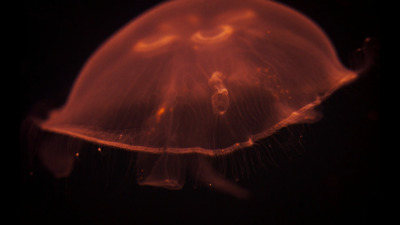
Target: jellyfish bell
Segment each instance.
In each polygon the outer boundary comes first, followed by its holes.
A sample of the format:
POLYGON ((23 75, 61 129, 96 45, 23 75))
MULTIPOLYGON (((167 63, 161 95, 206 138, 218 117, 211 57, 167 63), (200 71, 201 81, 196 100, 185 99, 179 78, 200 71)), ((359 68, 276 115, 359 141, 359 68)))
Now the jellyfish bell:
MULTIPOLYGON (((38 124, 43 130, 99 144, 118 148, 139 153, 137 163, 139 184, 157 186, 173 189, 180 189, 184 183, 187 171, 204 183, 212 184, 215 188, 240 197, 246 196, 246 191, 214 171, 206 157, 225 155, 252 145, 259 140, 271 136, 278 130, 291 124, 314 122, 319 116, 313 109, 337 89, 357 78, 357 73, 346 68, 341 64, 330 41, 322 30, 312 21, 297 11, 275 2, 260 0, 241 1, 237 0, 223 1, 177 0, 161 4, 126 25, 100 47, 89 59, 81 71, 66 102, 62 107, 51 112, 49 117, 38 124)), ((75 153, 54 148, 46 148, 41 154, 45 165, 57 176, 66 176, 71 172, 75 153), (63 163, 48 162, 57 159, 63 163)))

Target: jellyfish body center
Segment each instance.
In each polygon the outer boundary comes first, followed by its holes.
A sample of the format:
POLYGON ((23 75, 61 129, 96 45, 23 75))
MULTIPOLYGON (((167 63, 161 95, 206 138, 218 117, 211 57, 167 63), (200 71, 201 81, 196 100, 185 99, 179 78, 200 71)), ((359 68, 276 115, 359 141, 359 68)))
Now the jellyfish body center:
POLYGON ((224 77, 222 73, 218 71, 217 71, 212 74, 212 75, 208 82, 209 84, 215 91, 211 98, 211 101, 214 113, 220 115, 224 115, 228 109, 229 105, 229 100, 228 91, 226 87, 223 82, 224 77))

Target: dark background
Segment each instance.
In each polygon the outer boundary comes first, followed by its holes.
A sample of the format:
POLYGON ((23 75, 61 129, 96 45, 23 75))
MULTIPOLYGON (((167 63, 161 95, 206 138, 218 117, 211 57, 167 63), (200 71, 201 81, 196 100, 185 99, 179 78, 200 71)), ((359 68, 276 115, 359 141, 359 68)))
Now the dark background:
MULTIPOLYGON (((180 192, 136 185, 134 172, 127 173, 128 153, 105 148, 102 156, 95 155, 96 146, 86 144, 89 153, 82 156, 70 178, 54 179, 30 153, 25 126, 21 126, 20 146, 20 220, 22 224, 222 224, 361 224, 368 221, 377 221, 380 217, 380 105, 379 101, 380 77, 379 46, 375 45, 374 65, 355 82, 341 89, 324 102, 318 109, 324 113, 322 120, 315 124, 294 126, 279 132, 273 139, 265 140, 265 144, 272 143, 274 159, 259 165, 251 165, 240 178, 239 184, 255 192, 255 198, 248 200, 239 200, 190 181, 180 192)), ((130 20, 160 2, 151 0, 113 1, 71 1, 30 1, 19 8, 22 33, 21 56, 19 60, 20 98, 19 125, 30 115, 42 116, 50 109, 61 105, 68 95, 71 86, 85 61, 99 45, 130 20)), ((375 1, 347 1, 343 0, 309 1, 286 0, 282 2, 306 14, 320 25, 332 40, 343 63, 349 65, 354 58, 353 52, 362 45, 365 37, 373 37, 380 42, 379 4, 375 1)))

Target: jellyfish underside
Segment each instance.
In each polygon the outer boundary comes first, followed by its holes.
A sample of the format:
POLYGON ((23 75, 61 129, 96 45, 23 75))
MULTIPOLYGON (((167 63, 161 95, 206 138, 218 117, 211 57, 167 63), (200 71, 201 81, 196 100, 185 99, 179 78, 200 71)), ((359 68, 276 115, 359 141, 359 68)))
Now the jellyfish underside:
MULTIPOLYGON (((355 79, 356 73, 345 68, 339 61, 330 41, 317 25, 298 12, 274 2, 264 1, 231 1, 227 4, 220 0, 205 3, 201 0, 167 2, 146 13, 128 24, 98 49, 88 61, 76 81, 66 103, 62 108, 52 111, 48 119, 38 124, 44 130, 96 143, 139 153, 137 163, 139 184, 157 186, 173 189, 181 189, 188 172, 204 183, 211 184, 216 188, 240 197, 245 196, 247 192, 214 171, 205 157, 193 157, 194 155, 210 157, 229 154, 236 150, 251 146, 257 141, 273 134, 278 130, 291 124, 317 121, 319 114, 312 109, 337 89, 355 79)), ((64 163, 44 163, 57 176, 68 176, 73 166, 73 157, 65 157, 73 152, 54 149, 51 154, 58 157, 42 157, 43 161, 56 160, 64 163), (58 164, 65 165, 61 169, 58 164)), ((50 154, 48 149, 41 154, 50 154)))

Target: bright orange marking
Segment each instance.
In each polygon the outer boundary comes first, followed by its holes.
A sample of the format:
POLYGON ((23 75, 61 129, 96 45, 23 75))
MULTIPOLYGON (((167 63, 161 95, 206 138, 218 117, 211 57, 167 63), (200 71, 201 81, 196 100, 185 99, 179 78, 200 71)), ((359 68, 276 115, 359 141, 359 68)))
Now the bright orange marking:
POLYGON ((162 116, 160 115, 164 114, 165 110, 165 109, 166 108, 162 107, 158 110, 157 115, 158 116, 162 116))
POLYGON ((233 28, 230 26, 225 25, 223 26, 218 27, 220 31, 219 33, 213 36, 208 36, 203 34, 203 32, 199 31, 194 34, 191 39, 195 42, 200 43, 208 44, 218 42, 224 40, 226 40, 233 32, 233 28))
POLYGON ((165 112, 165 107, 161 107, 157 112, 156 115, 156 119, 157 123, 159 123, 161 119, 161 117, 165 112))
POLYGON ((173 35, 166 35, 161 38, 154 41, 141 40, 134 46, 134 50, 140 52, 144 52, 154 50, 170 43, 177 38, 173 35))

